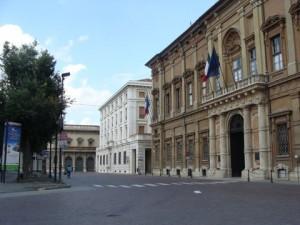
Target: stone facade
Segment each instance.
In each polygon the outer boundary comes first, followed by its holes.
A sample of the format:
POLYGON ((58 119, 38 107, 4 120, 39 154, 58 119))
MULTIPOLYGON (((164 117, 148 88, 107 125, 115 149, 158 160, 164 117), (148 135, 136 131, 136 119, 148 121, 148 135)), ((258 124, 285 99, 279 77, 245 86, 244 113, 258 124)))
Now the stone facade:
POLYGON ((300 0, 220 0, 205 13, 181 35, 161 52, 145 64, 152 69, 153 86, 152 95, 154 108, 152 126, 153 146, 152 150, 153 162, 153 173, 160 174, 206 176, 215 177, 248 176, 252 179, 286 179, 297 179, 297 163, 295 156, 300 154, 300 122, 300 25, 300 0), (203 82, 201 78, 204 73, 208 52, 210 56, 214 47, 219 57, 221 75, 203 82))
MULTIPOLYGON (((62 160, 62 166, 63 170, 68 165, 72 165, 74 172, 91 172, 95 171, 95 159, 96 149, 99 145, 99 126, 89 125, 64 125, 64 132, 66 132, 68 137, 68 147, 65 149, 63 149, 62 160)), ((52 171, 54 171, 55 146, 55 140, 52 141, 51 148, 51 157, 52 171)), ((46 166, 47 171, 49 171, 49 162, 50 152, 49 154, 50 147, 50 143, 48 146, 48 157, 47 161, 46 166)), ((58 150, 57 156, 58 164, 59 166, 59 145, 58 150)))
POLYGON ((151 173, 151 136, 150 117, 145 115, 145 97, 151 95, 152 84, 151 79, 143 79, 145 80, 133 81, 129 81, 104 104, 99 109, 101 114, 100 123, 100 144, 96 154, 97 156, 96 171, 100 173, 125 173, 134 174, 139 170, 140 173, 151 173))

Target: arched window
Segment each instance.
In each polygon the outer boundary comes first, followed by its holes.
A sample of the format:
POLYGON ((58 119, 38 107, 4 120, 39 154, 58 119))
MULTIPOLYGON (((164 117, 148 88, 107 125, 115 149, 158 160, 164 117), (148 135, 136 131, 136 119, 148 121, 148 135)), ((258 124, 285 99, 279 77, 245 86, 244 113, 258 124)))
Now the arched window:
POLYGON ((223 44, 223 48, 225 65, 225 69, 227 77, 226 78, 228 83, 233 83, 239 81, 243 79, 242 63, 241 56, 241 41, 240 36, 237 30, 232 28, 233 29, 229 29, 224 37, 223 44))

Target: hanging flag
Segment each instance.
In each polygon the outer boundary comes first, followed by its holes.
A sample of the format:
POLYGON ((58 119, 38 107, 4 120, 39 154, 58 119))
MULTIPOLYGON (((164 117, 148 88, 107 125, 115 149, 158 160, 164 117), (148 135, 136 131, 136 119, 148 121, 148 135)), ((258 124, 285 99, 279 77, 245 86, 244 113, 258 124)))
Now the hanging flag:
POLYGON ((210 55, 208 53, 208 55, 205 67, 204 72, 201 76, 202 77, 200 77, 203 82, 207 81, 208 77, 207 74, 209 66, 210 59, 210 55))
POLYGON ((213 49, 208 69, 206 77, 207 75, 208 79, 209 77, 218 76, 220 75, 220 65, 218 56, 214 47, 213 49))
POLYGON ((150 100, 149 102, 148 94, 145 98, 145 115, 149 114, 150 100))

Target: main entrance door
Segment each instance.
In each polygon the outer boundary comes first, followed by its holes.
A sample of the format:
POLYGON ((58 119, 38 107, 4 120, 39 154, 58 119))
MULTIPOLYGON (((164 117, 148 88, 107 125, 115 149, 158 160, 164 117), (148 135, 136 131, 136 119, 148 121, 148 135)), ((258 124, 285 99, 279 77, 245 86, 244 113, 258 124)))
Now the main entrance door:
POLYGON ((146 174, 150 174, 152 173, 151 164, 151 149, 145 149, 145 172, 146 174))
POLYGON ((230 125, 230 141, 231 155, 231 159, 232 177, 241 177, 241 173, 244 168, 245 168, 244 151, 244 145, 243 120, 242 116, 238 115, 236 115, 231 118, 230 125))

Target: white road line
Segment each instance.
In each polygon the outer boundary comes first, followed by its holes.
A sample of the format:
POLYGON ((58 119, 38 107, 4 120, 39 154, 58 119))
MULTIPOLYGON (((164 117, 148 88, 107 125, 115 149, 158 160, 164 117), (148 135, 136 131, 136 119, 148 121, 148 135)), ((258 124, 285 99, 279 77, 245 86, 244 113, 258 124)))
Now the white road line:
POLYGON ((137 184, 134 184, 130 186, 137 187, 141 187, 139 188, 145 187, 145 186, 137 184))
POLYGON ((198 190, 195 190, 194 193, 197 194, 202 194, 202 192, 198 190))
POLYGON ((95 184, 92 186, 99 188, 103 188, 103 185, 99 185, 95 184))
POLYGON ((163 183, 157 183, 157 185, 165 186, 169 186, 171 184, 163 183))
POLYGON ((181 182, 177 183, 175 182, 170 184, 175 185, 182 185, 182 183, 181 182))
POLYGON ((107 187, 116 188, 118 187, 115 185, 106 185, 107 187))
POLYGON ((145 186, 156 187, 158 186, 154 184, 144 184, 145 186))
POLYGON ((120 187, 125 188, 132 188, 130 186, 126 185, 120 185, 120 187))

